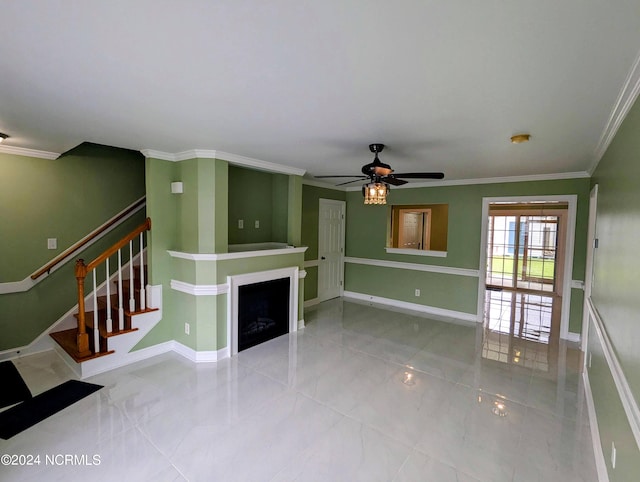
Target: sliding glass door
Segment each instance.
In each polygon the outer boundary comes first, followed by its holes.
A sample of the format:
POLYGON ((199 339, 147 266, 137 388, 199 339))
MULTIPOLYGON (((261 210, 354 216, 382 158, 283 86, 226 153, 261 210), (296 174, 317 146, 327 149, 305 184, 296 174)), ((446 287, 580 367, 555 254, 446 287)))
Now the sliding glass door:
POLYGON ((563 232, 564 210, 559 210, 535 214, 525 211, 497 209, 490 210, 487 253, 487 276, 486 283, 488 287, 530 291, 558 293, 558 287, 561 283, 563 253, 561 239, 563 232))

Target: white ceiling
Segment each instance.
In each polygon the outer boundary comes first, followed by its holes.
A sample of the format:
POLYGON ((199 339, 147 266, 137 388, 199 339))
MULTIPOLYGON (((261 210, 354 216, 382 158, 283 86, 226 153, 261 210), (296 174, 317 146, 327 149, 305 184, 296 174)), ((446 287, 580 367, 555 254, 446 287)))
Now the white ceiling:
POLYGON ((172 153, 193 149, 212 149, 305 169, 312 175, 358 173, 361 165, 373 160, 367 145, 377 141, 388 145, 381 158, 399 172, 430 170, 443 171, 448 180, 588 171, 598 159, 599 142, 610 126, 612 112, 638 57, 640 46, 640 2, 636 0, 487 0, 480 2, 457 0, 352 1, 253 0, 201 1, 117 0, 105 1, 67 0, 0 0, 0 131, 12 136, 2 144, 61 153, 85 141, 133 149, 152 149, 172 153), (530 132, 533 141, 522 145, 509 144, 510 135, 530 132))

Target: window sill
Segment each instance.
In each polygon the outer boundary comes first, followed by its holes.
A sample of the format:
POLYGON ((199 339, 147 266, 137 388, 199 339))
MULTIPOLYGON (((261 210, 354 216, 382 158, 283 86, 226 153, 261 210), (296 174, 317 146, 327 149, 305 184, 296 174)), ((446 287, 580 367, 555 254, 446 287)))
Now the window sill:
POLYGON ((395 248, 385 247, 385 251, 389 254, 399 254, 419 256, 438 257, 447 257, 447 251, 432 251, 428 250, 408 249, 395 248))

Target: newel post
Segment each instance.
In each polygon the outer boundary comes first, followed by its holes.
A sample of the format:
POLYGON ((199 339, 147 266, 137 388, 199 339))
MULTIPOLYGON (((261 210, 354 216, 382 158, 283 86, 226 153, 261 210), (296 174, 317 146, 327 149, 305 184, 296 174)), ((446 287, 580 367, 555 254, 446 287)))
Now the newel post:
POLYGON ((78 356, 83 357, 91 355, 89 347, 89 338, 86 329, 85 319, 84 288, 84 283, 87 273, 87 269, 83 259, 77 259, 75 267, 75 276, 77 280, 78 304, 78 325, 77 342, 78 356))

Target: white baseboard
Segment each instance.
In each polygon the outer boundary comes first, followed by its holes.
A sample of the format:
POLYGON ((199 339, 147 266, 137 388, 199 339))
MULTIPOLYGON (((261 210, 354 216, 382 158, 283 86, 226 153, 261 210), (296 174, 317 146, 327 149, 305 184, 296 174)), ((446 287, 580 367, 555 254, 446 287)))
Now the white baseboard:
POLYGON ((215 362, 222 359, 230 357, 229 347, 226 347, 216 351, 197 351, 176 341, 172 341, 173 345, 173 351, 193 362, 198 363, 202 363, 215 362))
POLYGON ((477 321, 477 314, 468 313, 450 310, 397 300, 349 291, 344 291, 343 297, 390 306, 397 308, 410 310, 446 318, 450 318, 475 324, 477 321))
POLYGON ((608 482, 609 480, 604 455, 601 444, 597 418, 587 370, 585 369, 582 376, 584 384, 585 394, 593 447, 595 460, 599 482, 608 482))
POLYGON ((298 319, 298 329, 301 329, 305 327, 305 323, 304 319, 300 319, 299 321, 298 319))
POLYGON ((307 300, 304 301, 304 308, 307 308, 316 305, 320 303, 319 298, 315 298, 307 300))

